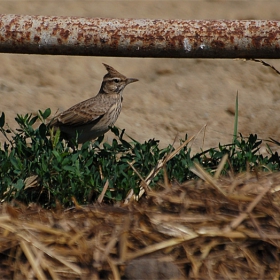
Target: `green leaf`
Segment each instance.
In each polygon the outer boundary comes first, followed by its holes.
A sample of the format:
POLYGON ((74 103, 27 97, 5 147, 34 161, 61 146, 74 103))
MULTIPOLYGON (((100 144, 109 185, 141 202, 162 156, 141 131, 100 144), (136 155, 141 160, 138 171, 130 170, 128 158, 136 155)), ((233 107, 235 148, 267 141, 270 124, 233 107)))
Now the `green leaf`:
POLYGON ((52 127, 51 130, 53 132, 55 133, 53 139, 52 137, 53 147, 56 147, 59 142, 60 138, 61 131, 59 130, 61 129, 58 129, 54 132, 54 130, 52 127))
POLYGON ((28 123, 29 126, 31 126, 37 121, 38 117, 39 116, 34 116, 28 123))
POLYGON ((49 117, 51 113, 51 110, 52 109, 48 108, 43 112, 40 110, 39 109, 39 113, 44 120, 45 120, 49 117))
POLYGON ((4 126, 5 122, 5 115, 3 111, 0 118, 0 128, 2 128, 4 126))
POLYGON ((74 166, 63 166, 62 169, 67 171, 71 171, 71 172, 75 173, 76 169, 74 166))
POLYGON ((24 181, 22 179, 18 179, 16 183, 17 184, 12 185, 18 190, 21 190, 24 186, 24 181))
POLYGON ((45 124, 43 122, 39 127, 39 133, 42 138, 46 137, 47 128, 45 124))
POLYGON ((11 157, 10 160, 15 169, 20 170, 19 160, 13 157, 11 157))
POLYGON ((115 125, 114 127, 110 127, 110 129, 115 135, 115 136, 119 137, 119 130, 115 125))
POLYGON ((52 153, 54 155, 58 162, 61 162, 62 159, 60 154, 55 150, 53 150, 52 153))

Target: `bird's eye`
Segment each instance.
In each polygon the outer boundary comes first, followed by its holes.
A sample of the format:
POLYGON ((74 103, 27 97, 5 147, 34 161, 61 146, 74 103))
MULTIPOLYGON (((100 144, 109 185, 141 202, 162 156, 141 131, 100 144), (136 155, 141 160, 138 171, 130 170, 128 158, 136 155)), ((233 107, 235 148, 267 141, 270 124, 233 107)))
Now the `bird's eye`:
POLYGON ((120 79, 114 79, 115 84, 116 83, 119 83, 120 81, 120 79))

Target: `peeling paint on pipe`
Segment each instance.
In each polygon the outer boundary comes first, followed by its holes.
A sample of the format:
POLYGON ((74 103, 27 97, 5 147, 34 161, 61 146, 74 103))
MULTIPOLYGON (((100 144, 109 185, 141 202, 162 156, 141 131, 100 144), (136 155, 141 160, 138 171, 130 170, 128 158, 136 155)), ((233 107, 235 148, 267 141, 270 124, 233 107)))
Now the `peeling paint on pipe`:
POLYGON ((200 58, 280 58, 280 21, 262 20, 167 20, 86 18, 49 16, 5 15, 1 14, 0 19, 0 53, 15 53, 38 54, 96 56, 139 57, 200 58))

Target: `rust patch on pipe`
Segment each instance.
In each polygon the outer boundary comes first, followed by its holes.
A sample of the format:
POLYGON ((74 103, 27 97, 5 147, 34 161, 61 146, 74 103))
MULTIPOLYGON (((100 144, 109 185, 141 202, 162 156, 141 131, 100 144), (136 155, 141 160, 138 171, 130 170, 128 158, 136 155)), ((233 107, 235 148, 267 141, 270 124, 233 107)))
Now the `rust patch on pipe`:
POLYGON ((35 35, 34 37, 34 41, 35 43, 39 43, 41 39, 40 38, 39 36, 35 35))
POLYGON ((6 15, 0 15, 0 52, 21 53, 50 54, 77 55, 116 56, 147 57, 170 57, 193 58, 279 58, 280 40, 280 21, 260 20, 222 21, 214 20, 187 20, 113 19, 91 18, 36 16, 6 15))
POLYGON ((214 48, 219 49, 223 49, 225 47, 225 43, 221 40, 214 40, 211 42, 211 46, 214 48))

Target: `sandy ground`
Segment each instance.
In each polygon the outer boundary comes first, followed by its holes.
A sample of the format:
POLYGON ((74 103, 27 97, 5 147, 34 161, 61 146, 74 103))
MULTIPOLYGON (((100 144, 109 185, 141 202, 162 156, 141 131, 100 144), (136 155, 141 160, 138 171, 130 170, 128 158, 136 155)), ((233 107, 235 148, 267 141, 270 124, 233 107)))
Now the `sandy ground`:
MULTIPOLYGON (((239 130, 245 137, 250 133, 256 133, 262 140, 271 137, 280 141, 280 116, 278 112, 280 103, 280 76, 275 74, 272 70, 257 63, 238 60, 167 59, 126 58, 104 57, 78 57, 0 54, 0 111, 4 111, 9 124, 14 127, 14 118, 17 113, 23 114, 51 108, 53 113, 64 110, 81 101, 95 95, 98 91, 105 71, 102 62, 109 64, 128 77, 139 78, 139 82, 128 86, 124 92, 124 106, 116 125, 126 129, 127 134, 140 141, 154 138, 159 139, 162 146, 172 143, 177 133, 179 138, 183 138, 186 133, 191 136, 196 134, 207 124, 206 133, 199 133, 193 145, 193 150, 217 146, 219 142, 225 144, 231 141, 233 132, 235 97, 239 91, 239 130)), ((280 1, 116 1, 45 1, 0 1, 0 13, 51 15, 60 15, 90 17, 134 18, 158 18, 205 19, 279 19, 280 1)), ((280 60, 265 60, 269 63, 280 69, 280 60)))

